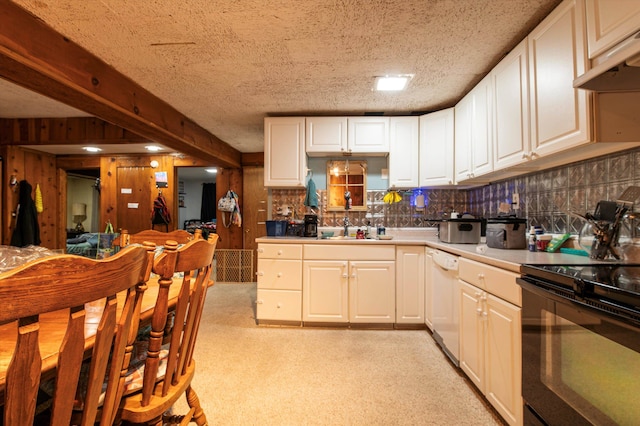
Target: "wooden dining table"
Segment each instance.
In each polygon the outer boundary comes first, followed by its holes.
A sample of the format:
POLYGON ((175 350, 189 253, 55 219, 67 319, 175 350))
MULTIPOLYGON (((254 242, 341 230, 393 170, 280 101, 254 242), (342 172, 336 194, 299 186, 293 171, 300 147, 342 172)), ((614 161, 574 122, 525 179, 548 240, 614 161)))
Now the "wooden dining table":
MULTIPOLYGON (((69 310, 63 310, 40 315, 40 328, 39 335, 42 360, 42 377, 41 381, 54 376, 58 358, 59 349, 66 327, 69 314, 69 310)), ((17 338, 17 322, 0 325, 0 406, 4 399, 4 391, 6 384, 6 373, 10 362, 17 338)), ((89 357, 94 341, 96 332, 101 316, 104 304, 100 302, 94 302, 86 306, 85 333, 85 353, 89 357)), ((153 275, 147 283, 148 287, 143 296, 141 308, 141 324, 150 322, 159 290, 158 277, 153 275)), ((169 295, 169 308, 175 306, 180 289, 178 285, 170 286, 169 295)), ((118 306, 121 308, 125 293, 118 294, 118 306)))

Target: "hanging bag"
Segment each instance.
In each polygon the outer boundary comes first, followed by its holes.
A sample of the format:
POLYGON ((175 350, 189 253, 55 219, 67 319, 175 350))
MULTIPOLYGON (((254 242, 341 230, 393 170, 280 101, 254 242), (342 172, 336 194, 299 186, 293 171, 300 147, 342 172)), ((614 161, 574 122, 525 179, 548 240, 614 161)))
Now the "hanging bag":
POLYGON ((233 222, 232 218, 235 212, 239 213, 238 200, 238 196, 232 190, 228 190, 226 195, 220 198, 218 202, 218 209, 222 214, 222 220, 224 228, 229 228, 233 222), (230 213, 228 224, 225 212, 226 213, 230 213))
POLYGON ((218 209, 222 212, 233 212, 236 207, 236 200, 233 191, 229 190, 226 195, 220 198, 218 202, 218 209))

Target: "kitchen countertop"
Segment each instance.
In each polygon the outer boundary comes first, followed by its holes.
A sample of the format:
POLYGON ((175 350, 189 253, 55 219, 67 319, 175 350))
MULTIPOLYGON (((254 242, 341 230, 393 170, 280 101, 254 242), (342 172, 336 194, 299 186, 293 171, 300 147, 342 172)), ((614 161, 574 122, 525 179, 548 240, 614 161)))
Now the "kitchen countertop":
POLYGON ((510 250, 490 248, 485 245, 483 238, 480 244, 454 244, 439 242, 437 235, 437 228, 401 228, 391 229, 387 228, 387 235, 392 235, 394 239, 388 240, 367 239, 363 240, 351 239, 330 239, 291 237, 262 237, 255 240, 259 243, 307 244, 366 245, 422 245, 444 251, 486 264, 514 272, 519 273, 521 264, 546 264, 573 265, 599 263, 603 262, 593 260, 588 257, 562 253, 530 252, 525 249, 510 250))

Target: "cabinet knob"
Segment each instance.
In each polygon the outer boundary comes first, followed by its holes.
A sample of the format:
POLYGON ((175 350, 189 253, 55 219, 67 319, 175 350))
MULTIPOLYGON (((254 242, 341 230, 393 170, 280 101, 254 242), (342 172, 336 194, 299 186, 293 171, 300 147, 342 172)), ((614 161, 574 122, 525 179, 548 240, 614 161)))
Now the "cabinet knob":
POLYGON ((481 308, 477 308, 476 311, 478 315, 481 315, 483 311, 481 308))
POLYGON ((278 273, 277 274, 278 279, 280 276, 281 278, 283 274, 280 272, 278 273))
POLYGON ((348 278, 348 276, 345 272, 343 275, 342 273, 342 278, 348 278))
POLYGON ((264 253, 264 249, 260 248, 256 251, 258 251, 258 253, 264 253))
POLYGON ((481 292, 475 292, 475 294, 474 295, 479 298, 481 296, 481 292))
POLYGON ((478 279, 480 280, 484 280, 485 276, 483 273, 479 273, 478 275, 478 279))
POLYGON ((277 254, 280 255, 284 254, 283 253, 282 250, 278 250, 277 254))
POLYGON ((263 271, 259 271, 255 274, 258 276, 264 276, 264 272, 263 271))
POLYGON ((263 300, 259 299, 258 301, 257 299, 255 303, 258 304, 262 304, 264 303, 263 300))
POLYGON ((278 309, 282 307, 281 303, 278 303, 276 307, 278 308, 278 309))

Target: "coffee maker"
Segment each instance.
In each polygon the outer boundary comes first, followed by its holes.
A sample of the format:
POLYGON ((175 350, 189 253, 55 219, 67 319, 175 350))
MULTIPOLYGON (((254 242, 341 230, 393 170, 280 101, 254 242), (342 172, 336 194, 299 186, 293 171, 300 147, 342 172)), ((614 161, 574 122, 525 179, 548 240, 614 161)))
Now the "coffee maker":
POLYGON ((318 219, 317 215, 311 215, 309 214, 304 216, 304 237, 317 237, 318 233, 317 232, 318 219))

